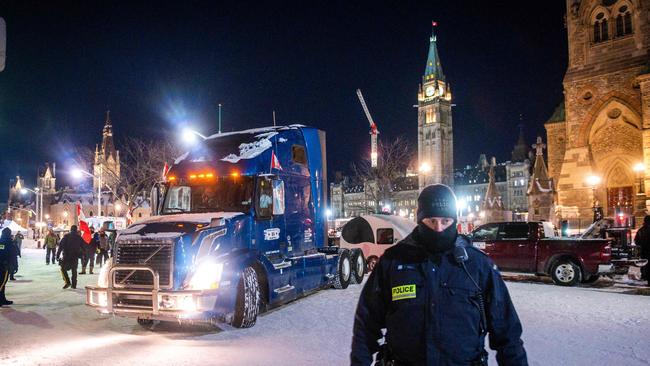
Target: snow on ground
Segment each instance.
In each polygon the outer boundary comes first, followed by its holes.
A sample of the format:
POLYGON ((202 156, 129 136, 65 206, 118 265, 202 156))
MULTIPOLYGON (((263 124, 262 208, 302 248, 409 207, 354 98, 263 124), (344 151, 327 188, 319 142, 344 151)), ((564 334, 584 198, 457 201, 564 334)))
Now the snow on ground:
MULTIPOLYGON (((101 317, 92 309, 84 305, 85 295, 83 286, 95 283, 97 275, 80 275, 78 290, 61 290, 63 283, 57 266, 45 265, 44 250, 24 249, 17 280, 8 284, 7 295, 16 305, 0 307, 0 332, 3 340, 0 349, 0 365, 291 365, 346 365, 348 360, 354 310, 361 286, 354 285, 346 290, 325 290, 262 315, 253 328, 241 330, 227 327, 221 330, 163 325, 151 330, 143 329, 132 319, 101 317)), ((523 336, 531 365, 650 365, 650 350, 648 339, 650 332, 650 297, 630 295, 590 287, 564 288, 547 284, 507 282, 525 330, 523 336)), ((492 355, 491 364, 496 364, 492 355)))

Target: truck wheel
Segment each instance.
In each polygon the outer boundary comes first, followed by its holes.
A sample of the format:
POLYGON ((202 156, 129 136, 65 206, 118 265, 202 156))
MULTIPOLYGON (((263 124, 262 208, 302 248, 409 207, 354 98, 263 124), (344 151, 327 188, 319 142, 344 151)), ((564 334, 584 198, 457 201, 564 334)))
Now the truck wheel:
POLYGON ((367 259, 367 272, 372 272, 374 269, 378 261, 378 259, 376 256, 372 256, 367 259))
POLYGON ((343 289, 347 288, 351 280, 352 274, 352 270, 350 260, 350 255, 348 250, 344 250, 338 255, 337 270, 333 284, 335 288, 339 289, 343 289))
POLYGON ((360 284, 363 280, 366 270, 366 264, 364 256, 362 251, 357 249, 352 252, 351 259, 350 261, 353 267, 351 279, 351 283, 356 284, 360 284))
POLYGON ((581 271, 580 267, 571 261, 567 259, 561 259, 554 263, 551 269, 551 276, 553 281, 556 285, 565 286, 573 286, 581 281, 581 271))
POLYGON ((257 316, 259 312, 260 293, 258 280, 256 271, 251 267, 246 267, 242 273, 237 289, 237 297, 235 307, 235 312, 231 324, 233 327, 240 328, 248 328, 255 325, 257 316))
POLYGON ((582 283, 586 283, 588 284, 596 282, 600 277, 600 275, 596 274, 594 275, 592 275, 582 281, 582 283))

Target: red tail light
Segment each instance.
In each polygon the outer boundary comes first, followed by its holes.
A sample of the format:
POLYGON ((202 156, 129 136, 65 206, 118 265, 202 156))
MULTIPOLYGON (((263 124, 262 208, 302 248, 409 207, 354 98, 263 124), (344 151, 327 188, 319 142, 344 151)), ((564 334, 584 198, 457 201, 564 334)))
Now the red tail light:
POLYGON ((611 242, 601 249, 600 258, 602 261, 606 261, 608 262, 611 258, 611 242))

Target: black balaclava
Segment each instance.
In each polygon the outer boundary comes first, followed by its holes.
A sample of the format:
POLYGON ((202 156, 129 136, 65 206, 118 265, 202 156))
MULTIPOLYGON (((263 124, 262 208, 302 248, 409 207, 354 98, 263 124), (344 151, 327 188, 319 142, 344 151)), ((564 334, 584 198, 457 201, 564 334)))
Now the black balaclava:
POLYGON ((416 240, 426 248, 429 253, 434 254, 440 254, 454 247, 457 236, 456 222, 457 224, 456 198, 450 187, 442 184, 434 184, 423 189, 418 198, 418 202, 417 223, 418 221, 416 240), (451 218, 455 221, 448 228, 441 232, 438 232, 425 225, 422 220, 431 217, 446 217, 451 218))

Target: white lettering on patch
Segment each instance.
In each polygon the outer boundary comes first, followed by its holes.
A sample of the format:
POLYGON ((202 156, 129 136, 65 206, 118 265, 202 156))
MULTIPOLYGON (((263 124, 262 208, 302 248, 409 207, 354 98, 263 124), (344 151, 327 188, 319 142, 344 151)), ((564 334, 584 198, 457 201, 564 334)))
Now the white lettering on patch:
POLYGON ((267 241, 271 240, 275 240, 279 239, 280 229, 278 228, 272 228, 268 229, 265 229, 264 232, 264 240, 267 241))

